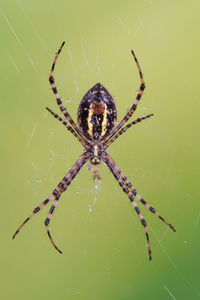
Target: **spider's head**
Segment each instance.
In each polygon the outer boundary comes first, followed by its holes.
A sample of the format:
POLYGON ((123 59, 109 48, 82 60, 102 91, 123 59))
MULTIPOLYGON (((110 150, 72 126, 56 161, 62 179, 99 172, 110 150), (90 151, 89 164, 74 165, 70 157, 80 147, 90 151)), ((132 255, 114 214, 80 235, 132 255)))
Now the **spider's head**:
POLYGON ((99 165, 101 160, 102 152, 100 147, 96 145, 95 144, 92 148, 92 151, 89 153, 91 153, 91 157, 90 161, 92 165, 99 165))
POLYGON ((100 164, 100 159, 97 157, 93 157, 91 160, 91 164, 93 165, 97 165, 100 164))
POLYGON ((113 127, 114 127, 117 115, 116 106, 114 100, 107 90, 99 83, 98 83, 90 89, 85 95, 80 103, 78 111, 78 123, 80 128, 83 133, 89 140, 96 141, 100 140, 109 134, 113 127))

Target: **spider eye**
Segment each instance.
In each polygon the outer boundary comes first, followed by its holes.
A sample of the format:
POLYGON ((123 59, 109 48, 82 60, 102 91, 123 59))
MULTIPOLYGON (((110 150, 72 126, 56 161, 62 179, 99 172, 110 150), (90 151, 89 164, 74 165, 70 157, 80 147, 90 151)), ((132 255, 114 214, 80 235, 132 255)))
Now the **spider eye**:
POLYGON ((93 165, 97 165, 101 162, 100 161, 97 157, 94 157, 91 161, 91 162, 93 165))

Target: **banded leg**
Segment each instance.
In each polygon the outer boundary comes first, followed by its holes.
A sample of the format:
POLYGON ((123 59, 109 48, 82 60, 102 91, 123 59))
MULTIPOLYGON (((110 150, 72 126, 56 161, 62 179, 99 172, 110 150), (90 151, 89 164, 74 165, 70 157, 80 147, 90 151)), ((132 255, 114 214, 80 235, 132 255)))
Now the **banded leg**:
POLYGON ((66 118, 72 126, 75 131, 84 139, 80 132, 78 128, 67 111, 67 109, 63 106, 62 101, 60 97, 55 84, 55 80, 53 75, 54 73, 55 64, 56 64, 58 57, 65 43, 66 42, 63 42, 55 56, 50 73, 49 80, 50 84, 57 101, 58 107, 59 105, 60 110, 62 113, 66 118))
POLYGON ((68 123, 64 120, 57 114, 53 112, 50 108, 46 107, 46 110, 51 113, 54 117, 54 118, 59 120, 59 121, 63 123, 63 124, 77 139, 84 147, 85 143, 81 138, 68 123))
MULTIPOLYGON (((76 175, 80 169, 84 164, 87 160, 87 159, 83 153, 79 158, 75 164, 66 175, 63 179, 57 186, 51 195, 38 206, 37 206, 29 216, 21 225, 16 231, 12 238, 14 239, 24 225, 37 213, 45 206, 54 198, 58 197, 58 193, 60 195, 61 193, 65 191, 72 180, 76 175)), ((52 215, 54 208, 53 208, 50 209, 52 215)), ((50 238, 50 233, 48 233, 48 234, 50 238)), ((54 204, 56 200, 55 198, 54 202, 54 204)), ((53 243, 52 239, 51 242, 53 243)), ((52 207, 54 205, 53 203, 52 207)))
POLYGON ((122 189, 128 196, 138 216, 139 217, 142 224, 144 228, 147 241, 148 250, 149 256, 149 260, 153 259, 152 258, 151 253, 152 252, 151 249, 150 245, 149 234, 147 228, 147 224, 137 205, 137 204, 134 199, 131 193, 126 186, 122 181, 120 178, 119 174, 116 171, 116 170, 107 158, 104 158, 103 160, 110 170, 118 182, 118 183, 122 189))
POLYGON ((37 213, 45 206, 50 202, 48 201, 51 201, 54 196, 52 193, 48 198, 43 201, 40 205, 36 207, 30 215, 26 219, 16 231, 13 236, 12 238, 14 239, 15 237, 19 232, 24 225, 37 213))
POLYGON ((125 132, 128 130, 126 129, 128 129, 134 125, 142 121, 143 120, 144 120, 153 116, 153 114, 152 114, 145 116, 137 118, 137 119, 132 122, 128 124, 123 128, 111 139, 107 142, 107 146, 111 146, 109 145, 111 144, 121 135, 125 132))
POLYGON ((61 195, 68 187, 74 178, 78 173, 84 164, 87 162, 88 158, 86 158, 85 154, 82 154, 74 165, 69 171, 59 184, 55 189, 53 193, 53 194, 55 197, 55 199, 50 209, 47 217, 45 221, 45 225, 48 236, 52 244, 56 250, 60 253, 62 253, 62 252, 56 245, 52 238, 48 227, 53 214, 54 210, 57 205, 59 199, 61 195))
POLYGON ((144 81, 143 76, 140 65, 137 59, 133 50, 131 50, 131 52, 133 56, 137 66, 139 73, 141 82, 139 91, 135 100, 132 106, 128 111, 124 117, 121 121, 111 133, 108 137, 106 141, 106 142, 116 134, 120 129, 130 118, 133 114, 137 107, 137 105, 141 98, 143 94, 145 88, 145 84, 144 81))
POLYGON ((148 210, 154 214, 161 220, 170 228, 175 232, 176 232, 175 228, 170 224, 162 217, 159 214, 154 208, 139 195, 136 190, 132 185, 131 183, 126 177, 113 160, 109 154, 108 153, 107 158, 112 167, 119 176, 120 178, 126 186, 126 187, 130 189, 131 193, 145 206, 148 210))

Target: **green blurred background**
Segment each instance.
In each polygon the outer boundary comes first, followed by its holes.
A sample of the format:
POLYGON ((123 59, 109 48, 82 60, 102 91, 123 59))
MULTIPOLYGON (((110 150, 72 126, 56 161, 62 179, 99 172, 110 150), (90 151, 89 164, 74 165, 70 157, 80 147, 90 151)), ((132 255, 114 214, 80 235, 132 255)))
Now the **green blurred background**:
POLYGON ((199 196, 199 129, 198 124, 200 104, 199 68, 200 38, 199 15, 200 1, 157 0, 107 1, 100 0, 70 1, 59 0, 29 1, 22 0, 10 1, 1 0, 1 22, 1 159, 1 240, 0 263, 1 267, 0 290, 1 299, 60 299, 84 299, 89 300, 126 299, 200 299, 199 281, 200 253, 199 231, 200 219, 199 196), (59 111, 48 81, 49 72, 55 53, 64 39, 66 44, 57 63, 55 75, 57 86, 65 104, 75 120, 79 102, 88 89, 97 82, 101 82, 112 94, 118 107, 118 119, 122 118, 126 110, 134 101, 140 82, 138 72, 129 50, 134 49, 142 68, 147 88, 133 118, 153 112, 154 116, 131 129, 112 145, 109 152, 142 196, 164 217, 175 226, 178 232, 174 233, 144 207, 140 206, 149 228, 153 260, 149 263, 144 231, 126 196, 105 166, 101 165, 102 182, 94 182, 91 173, 84 167, 66 192, 62 195, 51 222, 51 231, 56 243, 63 251, 63 255, 58 254, 50 243, 43 223, 50 207, 45 208, 26 225, 14 241, 10 237, 21 223, 50 193, 81 153, 82 148, 71 134, 45 111, 46 105, 58 113, 59 111))

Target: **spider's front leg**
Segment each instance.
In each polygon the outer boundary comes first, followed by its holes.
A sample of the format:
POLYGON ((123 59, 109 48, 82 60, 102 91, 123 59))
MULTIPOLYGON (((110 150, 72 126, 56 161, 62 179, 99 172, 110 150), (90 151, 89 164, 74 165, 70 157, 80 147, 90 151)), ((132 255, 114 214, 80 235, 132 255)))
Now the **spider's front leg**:
POLYGON ((175 232, 176 231, 175 228, 162 217, 160 215, 153 207, 140 196, 127 178, 116 164, 108 153, 107 153, 104 161, 107 165, 117 180, 119 184, 125 193, 126 192, 128 195, 130 200, 131 200, 130 195, 130 193, 138 199, 148 210, 154 214, 161 220, 170 228, 175 232))
POLYGON ((87 161, 88 159, 86 155, 82 154, 78 159, 74 165, 60 182, 54 190, 52 194, 39 206, 38 206, 34 209, 32 213, 22 224, 17 230, 13 236, 13 240, 15 238, 16 234, 18 234, 22 227, 37 213, 46 205, 48 204, 48 202, 54 198, 54 200, 47 217, 45 221, 45 226, 50 240, 55 249, 59 252, 62 253, 60 249, 56 246, 52 238, 48 227, 53 213, 59 199, 61 195, 68 187, 72 181, 78 173, 82 167, 87 161))
POLYGON ((144 228, 147 241, 148 250, 149 256, 149 260, 152 260, 151 251, 152 253, 150 245, 149 234, 147 228, 147 224, 137 205, 137 204, 134 199, 133 196, 124 183, 121 179, 119 175, 116 171, 116 168, 111 164, 109 160, 110 156, 108 153, 105 158, 103 160, 110 170, 118 182, 118 183, 122 189, 128 196, 142 224, 144 228))
POLYGON ((126 186, 126 187, 130 189, 131 193, 151 212, 154 214, 161 220, 170 228, 175 232, 176 232, 175 228, 170 224, 162 217, 160 215, 156 210, 155 208, 154 208, 138 194, 136 190, 131 183, 120 169, 113 160, 109 154, 108 153, 107 158, 109 162, 112 166, 112 167, 117 173, 120 177, 120 178, 126 186))
POLYGON ((62 252, 55 244, 55 243, 52 238, 48 227, 53 214, 54 210, 57 205, 59 199, 62 193, 67 190, 68 187, 72 181, 78 173, 82 167, 87 161, 89 159, 84 155, 86 154, 82 154, 74 165, 69 171, 63 179, 56 188, 53 193, 53 194, 55 197, 55 199, 50 209, 47 217, 45 221, 45 226, 50 240, 55 249, 60 253, 62 253, 62 252))

